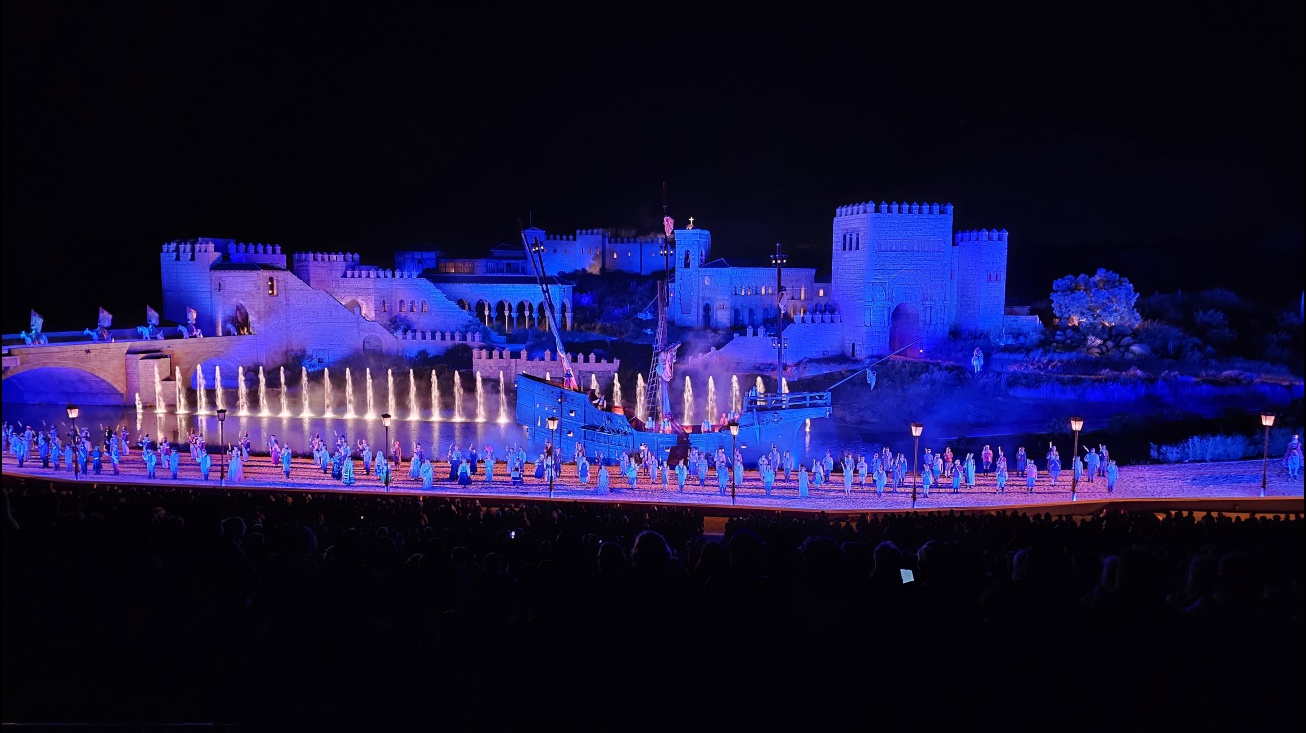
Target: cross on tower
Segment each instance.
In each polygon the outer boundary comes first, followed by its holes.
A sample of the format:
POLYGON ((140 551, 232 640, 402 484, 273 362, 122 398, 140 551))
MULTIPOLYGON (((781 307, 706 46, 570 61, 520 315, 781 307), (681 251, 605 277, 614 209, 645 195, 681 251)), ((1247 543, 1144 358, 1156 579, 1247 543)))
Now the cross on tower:
POLYGON ((688 220, 689 223, 687 229, 693 229, 693 227, 694 217, 689 217, 688 220))

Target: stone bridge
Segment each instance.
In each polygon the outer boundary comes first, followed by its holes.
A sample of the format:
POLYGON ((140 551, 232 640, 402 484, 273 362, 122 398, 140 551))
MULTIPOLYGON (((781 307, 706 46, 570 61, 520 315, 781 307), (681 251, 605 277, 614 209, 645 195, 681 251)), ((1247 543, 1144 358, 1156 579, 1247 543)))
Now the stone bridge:
POLYGON ((237 367, 256 372, 259 365, 268 369, 285 364, 286 354, 282 345, 256 335, 181 339, 62 343, 5 346, 3 353, 3 398, 5 402, 23 402, 37 404, 134 405, 138 393, 144 405, 153 406, 160 400, 155 388, 156 369, 163 384, 162 399, 170 408, 175 407, 175 375, 179 367, 187 388, 194 388, 196 368, 202 366, 209 386, 213 385, 213 367, 221 366, 223 386, 236 387, 237 367))

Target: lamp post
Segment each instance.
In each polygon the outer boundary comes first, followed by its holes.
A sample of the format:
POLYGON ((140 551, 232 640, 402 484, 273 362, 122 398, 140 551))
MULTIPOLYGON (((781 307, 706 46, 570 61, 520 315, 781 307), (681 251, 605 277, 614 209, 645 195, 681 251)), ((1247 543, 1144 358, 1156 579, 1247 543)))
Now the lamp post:
POLYGON ((1072 451, 1072 502, 1077 501, 1077 487, 1078 471, 1073 470, 1078 464, 1078 442, 1079 434, 1083 427, 1083 417, 1074 416, 1070 418, 1070 426, 1074 434, 1074 446, 1072 451))
POLYGON ((557 441, 557 430, 559 419, 556 415, 547 417, 547 425, 552 437, 552 443, 545 455, 552 459, 550 465, 547 466, 549 482, 548 487, 549 493, 549 497, 553 498, 553 488, 555 468, 558 460, 557 441))
POLYGON ((735 448, 736 440, 739 430, 739 426, 737 420, 732 420, 729 424, 729 428, 732 438, 732 449, 730 457, 731 495, 731 501, 734 506, 736 499, 736 487, 735 472, 733 466, 735 459, 735 448))
MULTIPOLYGON (((68 417, 73 423, 73 481, 77 481, 77 464, 81 462, 81 434, 77 430, 77 414, 82 411, 77 409, 77 405, 68 405, 68 417)), ((1266 495, 1262 490, 1262 497, 1266 495)))
POLYGON ((220 444, 222 447, 222 454, 220 460, 220 486, 225 486, 225 467, 226 449, 224 433, 224 424, 227 413, 227 409, 218 409, 216 412, 220 430, 220 444))
POLYGON ((1275 421, 1276 415, 1270 412, 1261 412, 1261 422, 1265 429, 1265 435, 1263 461, 1263 471, 1261 487, 1261 497, 1265 497, 1267 490, 1268 460, 1268 454, 1269 432, 1275 421))
POLYGON ((919 439, 923 431, 923 424, 919 423, 911 423, 910 427, 914 442, 913 474, 912 497, 912 509, 916 509, 917 493, 917 481, 920 469, 919 464, 919 439))
POLYGON ((383 483, 387 493, 390 482, 391 467, 389 457, 390 451, 389 432, 392 416, 388 413, 383 413, 381 417, 385 431, 385 441, 382 452, 383 458, 387 464, 383 483))

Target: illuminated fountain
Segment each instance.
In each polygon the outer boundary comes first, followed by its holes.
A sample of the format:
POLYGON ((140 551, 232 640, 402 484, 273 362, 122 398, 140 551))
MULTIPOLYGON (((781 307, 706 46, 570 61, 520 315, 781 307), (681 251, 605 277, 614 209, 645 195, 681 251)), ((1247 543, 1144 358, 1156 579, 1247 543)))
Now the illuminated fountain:
POLYGON ((138 415, 138 431, 140 418, 144 411, 144 406, 139 392, 135 392, 135 399, 136 411, 138 415))
MULTIPOLYGON (((637 374, 636 392, 637 396, 636 411, 636 419, 642 422, 646 422, 648 418, 646 401, 644 398, 646 387, 642 373, 637 374)), ((614 397, 619 393, 615 373, 614 375, 614 397)))
POLYGON ((715 422, 718 419, 716 390, 713 376, 709 376, 707 388, 706 413, 705 418, 711 422, 715 422))
POLYGON ((591 376, 590 390, 597 394, 600 390, 600 386, 596 374, 592 373, 591 376))
POLYGON ((197 414, 204 415, 208 414, 206 386, 204 374, 201 367, 196 367, 197 414))
POLYGON ((478 371, 475 376, 476 398, 476 422, 485 422, 487 418, 484 402, 484 393, 482 377, 481 373, 478 371))
POLYGON ((280 390, 281 416, 286 417, 290 416, 284 366, 279 368, 280 390))
POLYGON ((454 406, 453 419, 456 423, 463 421, 462 410, 462 390, 460 373, 455 369, 453 379, 454 406))
POLYGON ((329 374, 329 368, 323 368, 324 378, 324 411, 323 416, 329 418, 333 416, 333 400, 332 387, 329 374))
POLYGON ((738 375, 732 375, 731 382, 730 411, 732 419, 737 414, 741 412, 742 403, 741 400, 741 393, 738 375))
POLYGON ((373 383, 370 368, 366 368, 365 372, 367 407, 367 411, 365 414, 366 419, 375 419, 373 383))
POLYGON ((215 366, 214 388, 215 396, 215 410, 226 410, 225 396, 222 384, 221 377, 220 366, 215 366))
POLYGON ((501 369, 499 372, 499 416, 497 421, 502 424, 508 422, 508 416, 507 399, 505 385, 504 373, 501 369))
POLYGON ((612 411, 624 414, 624 409, 622 405, 622 389, 617 375, 614 371, 613 390, 612 405, 611 407, 612 411))
POLYGON ((761 376, 759 375, 756 379, 755 387, 758 396, 765 395, 765 389, 763 381, 761 376))
POLYGON ((417 401, 417 391, 414 370, 410 368, 409 373, 408 420, 413 421, 419 420, 420 416, 417 401))
POLYGON ((259 386, 260 415, 266 417, 271 415, 271 411, 269 405, 264 367, 260 365, 258 374, 259 386))
POLYGON ((387 369, 388 406, 388 413, 393 417, 397 417, 397 405, 393 373, 393 369, 387 369))
POLYGON ((189 411, 187 403, 182 372, 178 365, 174 372, 176 395, 176 414, 188 414, 189 411))
POLYGON ((302 404, 301 417, 308 418, 312 416, 309 400, 310 394, 310 387, 308 377, 308 373, 306 367, 301 367, 301 400, 302 404))
POLYGON ((346 367, 345 376, 345 415, 346 419, 352 419, 356 417, 354 410, 354 399, 351 368, 346 367))
POLYGON ((163 397, 162 384, 157 362, 154 365, 154 384, 155 388, 156 414, 162 414, 166 413, 166 404, 163 397))
POLYGON ((247 389, 244 376, 244 371, 243 366, 238 366, 238 393, 237 416, 248 416, 247 389))
POLYGON ((683 402, 684 411, 683 414, 682 425, 688 427, 692 426, 694 421, 693 414, 693 390, 690 378, 687 374, 684 379, 683 402))

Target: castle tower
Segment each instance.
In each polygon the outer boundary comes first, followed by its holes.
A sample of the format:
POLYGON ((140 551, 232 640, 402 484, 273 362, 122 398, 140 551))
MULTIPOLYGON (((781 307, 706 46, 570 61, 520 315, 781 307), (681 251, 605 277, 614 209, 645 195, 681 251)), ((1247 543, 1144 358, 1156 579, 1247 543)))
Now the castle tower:
POLYGON ((956 317, 956 254, 952 245, 953 207, 949 204, 865 202, 838 207, 832 225, 832 305, 841 315, 844 326, 844 353, 854 359, 897 352, 908 353, 946 336, 956 317))
POLYGON ((1001 330, 1005 308, 1005 287, 1008 246, 1008 234, 1006 230, 957 231, 953 239, 958 253, 957 276, 957 299, 956 326, 958 330, 982 333, 993 333, 1001 330))
POLYGON ((197 321, 203 328, 214 322, 214 309, 210 273, 212 265, 221 260, 223 252, 233 240, 203 238, 170 242, 163 245, 160 257, 163 301, 160 315, 167 320, 183 324, 187 322, 186 308, 193 307, 197 312, 197 321))
POLYGON ((710 324, 711 313, 704 317, 703 309, 701 265, 707 261, 711 246, 710 230, 694 228, 675 231, 675 250, 671 264, 675 274, 675 282, 671 304, 674 323, 682 327, 702 327, 710 324))

